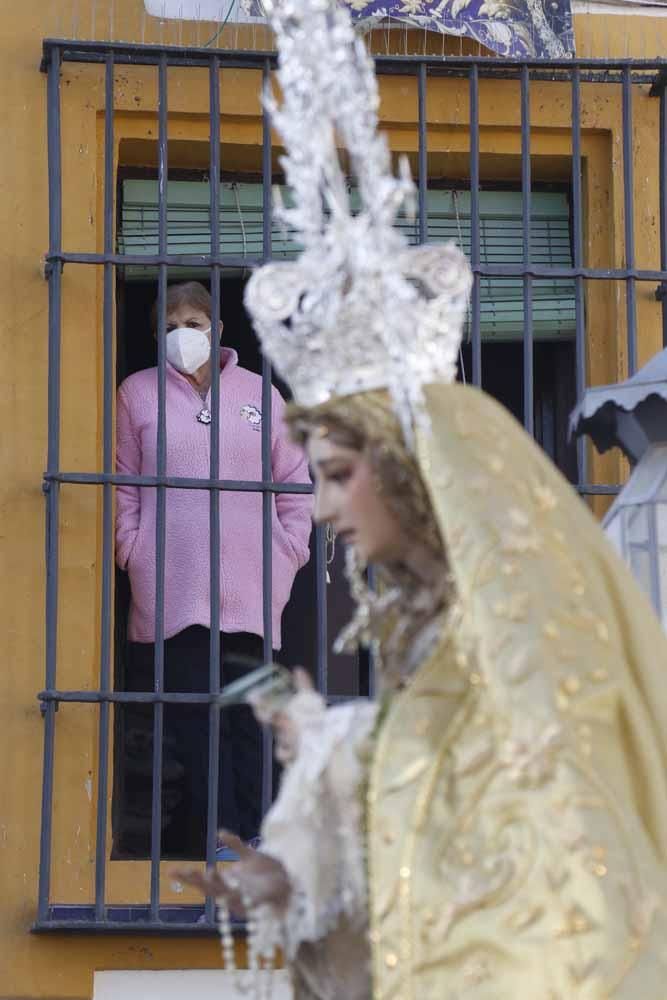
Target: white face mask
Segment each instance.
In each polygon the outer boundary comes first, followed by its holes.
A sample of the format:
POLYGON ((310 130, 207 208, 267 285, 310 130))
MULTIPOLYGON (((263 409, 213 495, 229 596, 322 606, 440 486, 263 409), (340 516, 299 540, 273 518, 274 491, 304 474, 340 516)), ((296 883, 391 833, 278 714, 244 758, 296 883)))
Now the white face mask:
POLYGON ((166 337, 166 351, 169 362, 179 371, 186 374, 193 374, 209 360, 211 349, 210 341, 207 335, 210 331, 210 327, 205 331, 192 328, 182 327, 170 331, 166 337))

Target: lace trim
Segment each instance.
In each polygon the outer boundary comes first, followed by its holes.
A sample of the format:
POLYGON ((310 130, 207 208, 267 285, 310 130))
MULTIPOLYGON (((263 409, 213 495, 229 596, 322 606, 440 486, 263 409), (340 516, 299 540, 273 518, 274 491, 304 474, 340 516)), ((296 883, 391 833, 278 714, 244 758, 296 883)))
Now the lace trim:
POLYGON ((310 711, 300 734, 297 756, 285 771, 279 796, 266 817, 262 833, 263 850, 280 860, 289 874, 292 890, 287 908, 282 912, 270 907, 261 907, 258 917, 262 941, 269 947, 272 940, 283 949, 290 960, 294 958, 301 943, 319 941, 334 929, 344 914, 353 927, 364 927, 367 921, 367 886, 365 866, 362 810, 359 792, 365 774, 361 757, 373 728, 378 707, 372 702, 355 703, 326 710, 322 703, 321 711, 310 711))

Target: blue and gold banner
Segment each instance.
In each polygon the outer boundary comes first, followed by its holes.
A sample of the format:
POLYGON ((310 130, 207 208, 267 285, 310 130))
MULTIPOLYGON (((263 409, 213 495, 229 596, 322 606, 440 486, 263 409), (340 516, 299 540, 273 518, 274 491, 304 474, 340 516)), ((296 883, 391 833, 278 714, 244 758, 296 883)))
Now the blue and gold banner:
MULTIPOLYGON (((370 22, 390 18, 432 31, 474 40, 502 57, 558 59, 574 55, 574 41, 570 0, 369 0, 340 0, 349 6, 355 22, 370 22)), ((222 23, 265 18, 261 0, 145 0, 146 11, 156 17, 218 21, 222 23)))
POLYGON ((429 30, 471 39, 480 43, 497 54, 507 57, 557 59, 574 55, 574 41, 570 0, 370 0, 345 0, 352 12, 354 19, 391 17, 429 30))

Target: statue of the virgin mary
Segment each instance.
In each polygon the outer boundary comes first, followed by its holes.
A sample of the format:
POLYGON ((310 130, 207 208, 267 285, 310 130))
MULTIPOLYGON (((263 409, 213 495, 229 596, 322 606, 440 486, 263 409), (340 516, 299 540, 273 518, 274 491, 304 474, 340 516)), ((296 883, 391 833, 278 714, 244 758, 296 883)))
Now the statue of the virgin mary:
POLYGON ((580 499, 510 415, 481 391, 453 383, 471 276, 463 254, 452 246, 408 248, 391 223, 411 189, 406 173, 392 177, 387 149, 376 129, 377 90, 372 66, 343 9, 325 0, 284 0, 271 13, 279 44, 282 107, 271 109, 286 146, 285 170, 296 204, 280 212, 305 245, 298 262, 261 267, 249 283, 246 300, 266 352, 293 389, 292 428, 307 449, 316 478, 316 518, 330 523, 349 546, 349 575, 359 611, 342 641, 373 643, 379 666, 379 699, 329 708, 301 677, 299 692, 271 718, 286 768, 278 798, 265 819, 260 852, 238 846, 242 859, 222 872, 190 877, 229 908, 247 911, 256 937, 282 946, 299 1000, 661 1000, 667 993, 667 641, 652 611, 580 499), (363 212, 351 215, 337 145, 345 144, 359 183, 363 212), (377 566, 378 588, 371 594, 362 573, 366 562, 377 566))

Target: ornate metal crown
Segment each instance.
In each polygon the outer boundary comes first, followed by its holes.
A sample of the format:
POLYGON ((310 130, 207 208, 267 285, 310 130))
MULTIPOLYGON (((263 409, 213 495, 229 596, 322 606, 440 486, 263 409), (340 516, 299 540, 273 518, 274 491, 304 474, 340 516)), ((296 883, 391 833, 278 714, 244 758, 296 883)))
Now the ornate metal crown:
POLYGON ((284 99, 280 109, 268 89, 263 99, 287 150, 281 161, 295 202, 288 208, 277 198, 276 216, 297 233, 304 250, 295 262, 269 263, 254 272, 246 288, 245 302, 266 353, 292 390, 296 401, 307 406, 365 390, 385 388, 391 392, 407 441, 411 443, 415 424, 424 424, 422 386, 435 380, 453 381, 472 277, 466 259, 454 244, 411 247, 394 224, 401 209, 414 218, 415 191, 405 157, 400 162, 399 177, 393 176, 387 141, 377 131, 378 90, 372 60, 354 31, 348 11, 334 0, 271 0, 266 4, 279 49, 278 78, 284 99), (361 211, 353 213, 337 147, 347 148, 352 173, 357 177, 361 211))

